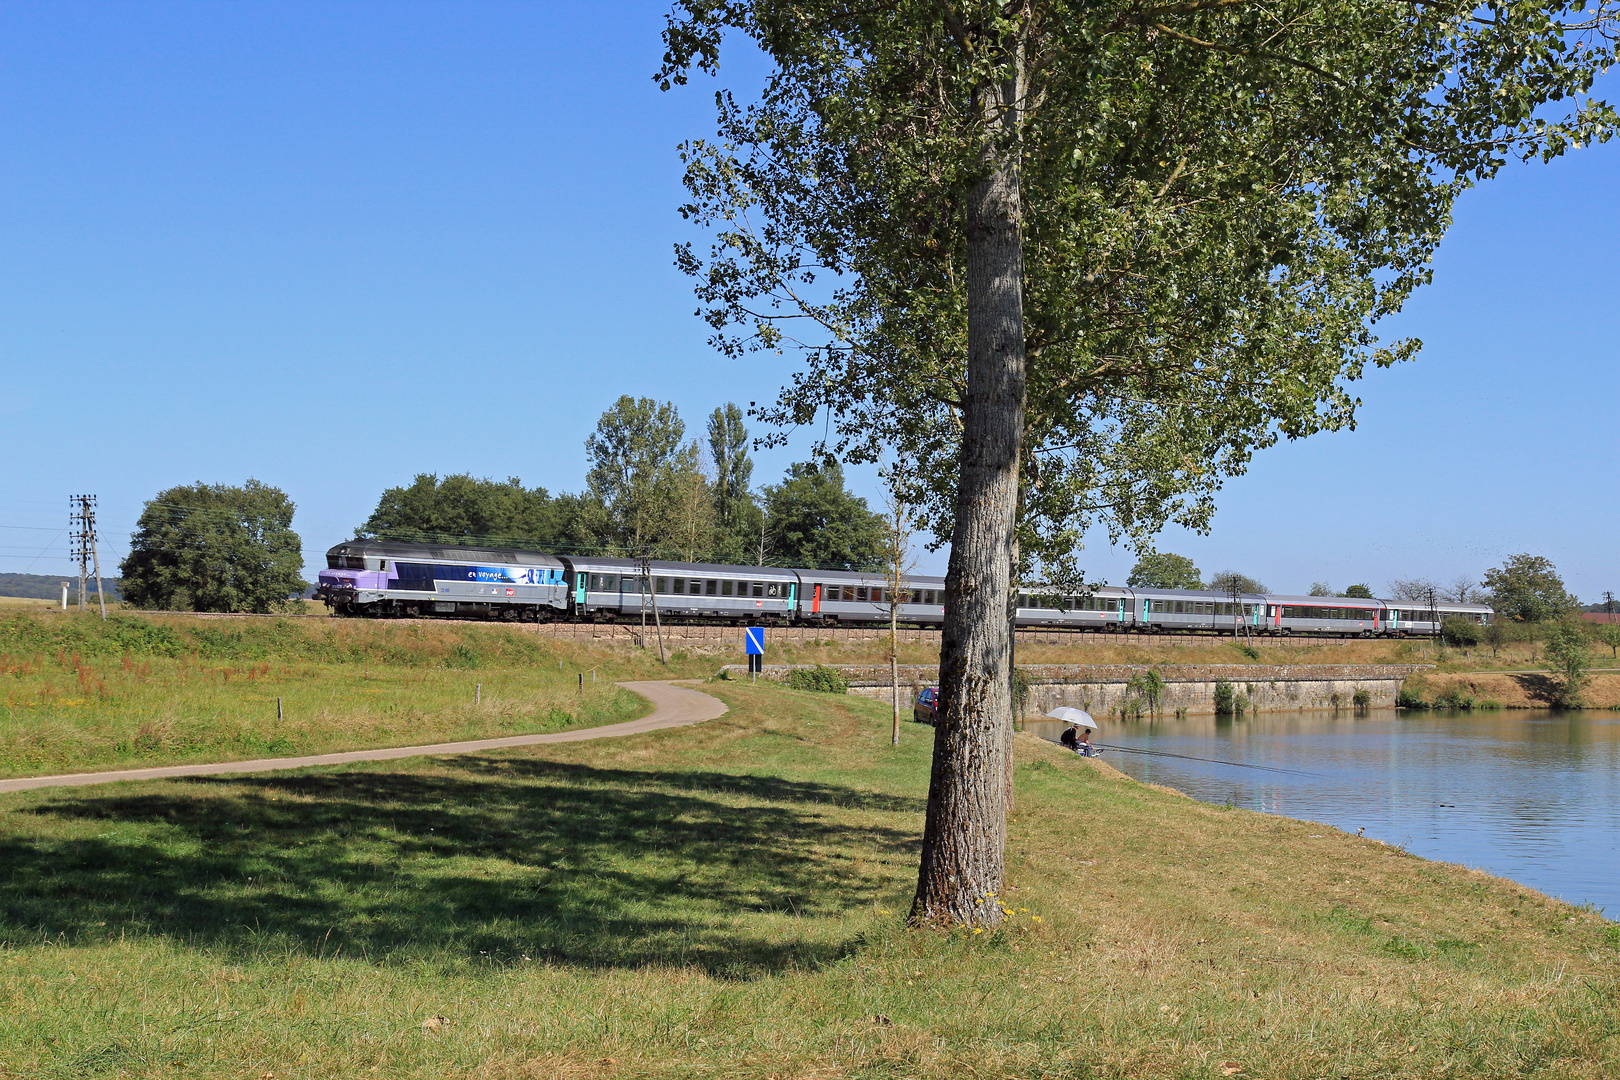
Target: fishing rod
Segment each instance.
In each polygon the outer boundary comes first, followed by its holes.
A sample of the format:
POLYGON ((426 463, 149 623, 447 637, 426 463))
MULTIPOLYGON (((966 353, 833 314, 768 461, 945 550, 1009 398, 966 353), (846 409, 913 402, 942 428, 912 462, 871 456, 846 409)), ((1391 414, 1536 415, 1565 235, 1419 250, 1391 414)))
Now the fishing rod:
POLYGON ((1108 745, 1100 748, 1112 752, 1132 753, 1141 755, 1219 764, 1289 775, 1306 776, 1320 776, 1320 774, 1299 770, 1236 762, 1178 754, 1166 751, 1127 747, 1115 745, 1108 745))

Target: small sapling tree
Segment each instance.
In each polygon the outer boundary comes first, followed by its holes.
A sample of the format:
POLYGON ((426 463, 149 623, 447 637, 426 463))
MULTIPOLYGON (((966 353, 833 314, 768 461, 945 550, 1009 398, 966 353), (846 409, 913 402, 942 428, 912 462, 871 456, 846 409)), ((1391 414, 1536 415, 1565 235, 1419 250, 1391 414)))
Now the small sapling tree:
POLYGON ((1614 623, 1605 623, 1598 626, 1597 637, 1601 642, 1611 648, 1611 657, 1620 658, 1620 624, 1614 623))
POLYGON ((1559 622, 1548 634, 1544 644, 1544 651, 1547 662, 1560 679, 1554 698, 1554 704, 1561 708, 1581 708, 1581 694, 1589 678, 1590 656, 1590 640, 1583 625, 1572 620, 1559 622))
POLYGON ((911 525, 904 502, 892 487, 886 498, 883 541, 886 583, 885 594, 890 625, 889 642, 893 712, 891 745, 899 746, 901 708, 900 703, 900 683, 898 675, 898 617, 900 607, 911 600, 906 580, 914 568, 911 550, 911 525))
POLYGON ((1484 641, 1491 647, 1493 659, 1497 657, 1500 647, 1512 640, 1512 630, 1507 619, 1500 616, 1494 616, 1484 625, 1483 634, 1484 641))

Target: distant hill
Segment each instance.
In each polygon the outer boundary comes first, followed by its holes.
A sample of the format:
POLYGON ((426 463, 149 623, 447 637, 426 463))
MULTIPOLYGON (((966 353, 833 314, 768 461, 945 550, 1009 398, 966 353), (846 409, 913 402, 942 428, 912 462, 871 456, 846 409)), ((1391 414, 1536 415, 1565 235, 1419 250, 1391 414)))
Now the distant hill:
MULTIPOLYGON (((0 573, 0 596, 51 599, 59 600, 61 595, 61 582, 70 580, 69 603, 77 603, 77 578, 47 575, 8 573, 0 573)), ((120 599, 119 579, 112 577, 103 577, 102 584, 108 600, 120 599)), ((93 598, 95 594, 95 584, 92 578, 87 584, 87 597, 93 598)))

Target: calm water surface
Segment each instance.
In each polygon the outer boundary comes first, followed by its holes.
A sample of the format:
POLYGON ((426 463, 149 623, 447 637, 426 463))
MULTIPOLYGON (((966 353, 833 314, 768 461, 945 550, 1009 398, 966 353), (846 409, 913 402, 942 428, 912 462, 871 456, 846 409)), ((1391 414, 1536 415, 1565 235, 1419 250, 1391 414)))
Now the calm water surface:
MULTIPOLYGON (((1132 722, 1105 721, 1094 741, 1119 749, 1103 759, 1135 778, 1176 788, 1200 799, 1334 825, 1351 833, 1365 826, 1366 834, 1425 857, 1479 867, 1573 903, 1591 902, 1613 919, 1620 915, 1620 713, 1512 711, 1446 714, 1375 710, 1359 715, 1346 712, 1269 713, 1236 721, 1203 717, 1132 722), (1126 753, 1128 747, 1291 771, 1273 772, 1230 765, 1126 753)), ((1055 742, 1063 725, 1043 721, 1023 726, 1055 742)))

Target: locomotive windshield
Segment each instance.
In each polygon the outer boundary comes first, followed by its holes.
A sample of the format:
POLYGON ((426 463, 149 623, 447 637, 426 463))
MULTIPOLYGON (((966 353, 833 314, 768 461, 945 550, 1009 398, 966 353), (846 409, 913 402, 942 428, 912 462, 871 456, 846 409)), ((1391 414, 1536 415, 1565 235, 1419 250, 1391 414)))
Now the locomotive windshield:
POLYGON ((328 554, 328 569, 349 569, 362 570, 366 569, 364 556, 336 555, 328 554))

